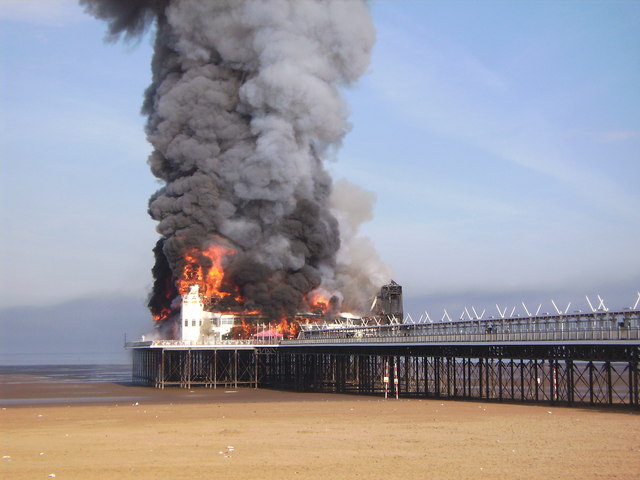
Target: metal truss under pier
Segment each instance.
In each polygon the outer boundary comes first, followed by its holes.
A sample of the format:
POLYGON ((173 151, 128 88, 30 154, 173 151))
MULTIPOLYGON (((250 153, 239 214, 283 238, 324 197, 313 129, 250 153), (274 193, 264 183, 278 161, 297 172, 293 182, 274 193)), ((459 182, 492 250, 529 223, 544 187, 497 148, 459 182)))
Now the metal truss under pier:
POLYGON ((258 381, 256 363, 257 358, 253 345, 211 345, 198 347, 179 345, 158 345, 153 342, 137 342, 128 346, 132 351, 132 383, 163 388, 167 386, 178 386, 186 389, 194 386, 234 388, 241 386, 258 387, 258 381))
POLYGON ((139 342, 130 346, 133 354, 132 383, 163 388, 170 386, 189 388, 194 386, 234 388, 241 387, 270 388, 311 392, 327 392, 374 395, 397 395, 401 398, 479 399, 493 401, 548 403, 575 406, 601 405, 640 408, 640 347, 639 342, 515 344, 457 344, 285 345, 154 345, 150 342, 139 342))
POLYGON ((638 364, 640 346, 635 342, 610 344, 534 344, 518 345, 456 344, 400 345, 281 346, 270 351, 258 351, 260 370, 260 387, 312 392, 329 392, 376 395, 384 395, 387 388, 391 397, 397 394, 401 398, 419 398, 480 399, 489 401, 536 402, 573 406, 612 405, 640 408, 639 395, 640 374, 638 364))

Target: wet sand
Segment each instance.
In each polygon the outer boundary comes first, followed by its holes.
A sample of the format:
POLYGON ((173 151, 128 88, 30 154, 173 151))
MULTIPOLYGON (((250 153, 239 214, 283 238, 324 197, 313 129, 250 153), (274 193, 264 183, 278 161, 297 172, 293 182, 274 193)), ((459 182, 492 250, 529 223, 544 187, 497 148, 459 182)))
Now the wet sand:
POLYGON ((249 389, 229 390, 221 389, 163 390, 106 383, 30 383, 28 378, 5 378, 0 379, 1 432, 0 453, 0 478, 17 480, 45 478, 72 479, 194 479, 198 478, 245 479, 480 479, 640 479, 640 412, 452 401, 387 399, 344 395, 308 394, 249 389))

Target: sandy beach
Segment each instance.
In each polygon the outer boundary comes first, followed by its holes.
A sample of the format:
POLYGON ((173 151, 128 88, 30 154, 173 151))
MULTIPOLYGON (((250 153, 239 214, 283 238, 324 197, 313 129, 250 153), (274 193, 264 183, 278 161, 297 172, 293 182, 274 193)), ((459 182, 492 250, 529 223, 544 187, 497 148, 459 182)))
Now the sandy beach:
POLYGON ((9 480, 48 478, 69 479, 180 479, 184 478, 249 479, 299 478, 304 479, 543 479, 640 479, 640 412, 453 401, 392 399, 338 395, 292 393, 250 389, 228 390, 221 389, 165 390, 106 383, 31 384, 26 380, 11 382, 4 379, 0 396, 2 431, 0 477, 9 480))

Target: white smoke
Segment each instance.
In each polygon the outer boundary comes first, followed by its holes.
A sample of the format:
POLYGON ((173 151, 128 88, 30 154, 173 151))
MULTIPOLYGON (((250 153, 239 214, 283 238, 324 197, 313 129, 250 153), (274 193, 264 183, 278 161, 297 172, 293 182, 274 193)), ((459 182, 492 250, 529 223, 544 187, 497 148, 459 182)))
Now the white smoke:
POLYGON ((337 255, 337 263, 333 279, 326 282, 327 286, 341 291, 344 299, 343 307, 349 311, 365 311, 374 296, 378 293, 380 286, 389 281, 392 275, 391 270, 380 258, 373 244, 369 238, 359 235, 360 226, 373 218, 373 208, 376 195, 344 179, 335 183, 332 193, 330 205, 340 227, 341 247, 337 255))

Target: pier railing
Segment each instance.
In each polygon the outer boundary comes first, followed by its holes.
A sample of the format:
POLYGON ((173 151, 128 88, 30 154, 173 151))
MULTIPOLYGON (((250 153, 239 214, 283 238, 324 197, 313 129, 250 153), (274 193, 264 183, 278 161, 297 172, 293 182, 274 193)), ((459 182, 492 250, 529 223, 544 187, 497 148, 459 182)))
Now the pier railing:
POLYGON ((351 327, 347 328, 308 330, 303 332, 298 339, 280 342, 287 345, 332 344, 411 343, 427 343, 480 342, 493 343, 516 342, 588 342, 640 340, 640 311, 633 310, 614 312, 597 312, 584 314, 479 320, 465 320, 433 323, 351 327))
POLYGON ((266 338, 239 339, 227 340, 218 340, 214 342, 206 340, 200 341, 166 340, 147 340, 128 342, 125 345, 126 348, 171 347, 176 347, 180 348, 187 347, 208 347, 213 346, 228 347, 232 348, 239 347, 262 345, 268 346, 273 345, 277 345, 281 339, 279 338, 266 338))
POLYGON ((328 329, 313 325, 302 331, 298 339, 286 340, 276 337, 270 337, 209 341, 153 340, 126 343, 126 348, 204 348, 210 346, 234 348, 248 348, 255 346, 329 344, 454 343, 570 342, 591 342, 640 341, 640 310, 626 310, 614 312, 603 312, 508 318, 463 320, 444 322, 366 326, 356 326, 328 329))

